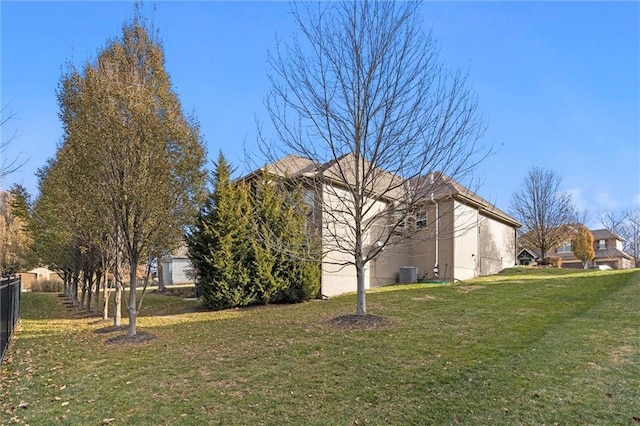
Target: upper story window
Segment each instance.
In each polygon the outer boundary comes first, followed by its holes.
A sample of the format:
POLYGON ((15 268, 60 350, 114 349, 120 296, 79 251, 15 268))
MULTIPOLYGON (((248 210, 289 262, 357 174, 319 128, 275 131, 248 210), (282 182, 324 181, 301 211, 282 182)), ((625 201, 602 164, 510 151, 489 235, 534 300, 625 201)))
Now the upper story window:
POLYGON ((425 210, 421 210, 417 212, 415 220, 416 228, 418 229, 422 229, 427 227, 428 223, 427 217, 427 213, 425 210))
POLYGON ((606 240, 602 239, 601 239, 597 241, 597 248, 598 250, 602 250, 606 248, 606 240))
POLYGON ((568 253, 572 252, 572 246, 571 242, 567 242, 560 246, 556 249, 556 253, 568 253))

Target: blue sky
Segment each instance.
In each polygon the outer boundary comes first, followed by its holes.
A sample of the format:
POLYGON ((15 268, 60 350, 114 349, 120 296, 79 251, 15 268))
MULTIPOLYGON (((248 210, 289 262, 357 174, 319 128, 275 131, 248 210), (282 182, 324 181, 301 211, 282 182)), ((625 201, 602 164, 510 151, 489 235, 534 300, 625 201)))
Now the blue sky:
MULTIPOLYGON (((556 171, 563 179, 563 189, 571 192, 578 207, 589 211, 595 227, 597 211, 640 206, 640 2, 425 2, 423 12, 425 27, 431 29, 441 48, 441 57, 449 67, 469 67, 469 85, 477 93, 480 112, 487 118, 488 126, 483 142, 494 147, 495 154, 483 162, 476 171, 482 183, 478 193, 508 211, 510 198, 532 165, 556 171)), ((194 112, 200 121, 210 158, 215 158, 220 150, 242 170, 245 150, 256 150, 256 119, 267 121, 263 101, 269 89, 267 74, 267 50, 275 48, 276 34, 287 38, 294 30, 286 2, 161 2, 144 4, 145 15, 157 28, 165 50, 167 69, 186 112, 194 112)), ((34 172, 53 156, 62 135, 55 92, 65 61, 80 63, 95 56, 109 38, 120 36, 121 25, 133 15, 133 2, 18 2, 0 1, 1 50, 1 102, 17 115, 1 129, 3 140, 16 134, 5 154, 9 160, 18 156, 27 161, 20 171, 5 178, 0 187, 7 188, 15 182, 23 184, 34 194, 38 189, 34 172)))

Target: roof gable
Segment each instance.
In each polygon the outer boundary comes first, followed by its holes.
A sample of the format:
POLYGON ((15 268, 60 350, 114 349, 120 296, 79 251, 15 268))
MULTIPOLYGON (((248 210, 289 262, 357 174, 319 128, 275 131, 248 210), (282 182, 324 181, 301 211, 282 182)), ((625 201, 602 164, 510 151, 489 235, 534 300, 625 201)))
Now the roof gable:
POLYGON ((486 216, 490 216, 503 222, 516 227, 520 227, 521 223, 473 191, 441 172, 437 171, 412 179, 412 182, 418 187, 431 193, 430 199, 439 200, 452 197, 463 203, 476 208, 486 216))
POLYGON ((535 250, 526 248, 522 248, 518 253, 516 257, 519 258, 524 254, 528 254, 531 257, 535 259, 536 259, 540 258, 540 254, 535 250))

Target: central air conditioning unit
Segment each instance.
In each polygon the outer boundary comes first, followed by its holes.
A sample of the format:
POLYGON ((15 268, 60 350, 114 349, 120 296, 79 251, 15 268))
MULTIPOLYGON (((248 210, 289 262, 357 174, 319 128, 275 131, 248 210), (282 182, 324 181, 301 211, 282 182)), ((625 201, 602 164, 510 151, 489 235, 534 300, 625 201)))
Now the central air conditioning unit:
POLYGON ((418 271, 418 267, 408 266, 400 267, 399 274, 399 283, 417 283, 418 271))

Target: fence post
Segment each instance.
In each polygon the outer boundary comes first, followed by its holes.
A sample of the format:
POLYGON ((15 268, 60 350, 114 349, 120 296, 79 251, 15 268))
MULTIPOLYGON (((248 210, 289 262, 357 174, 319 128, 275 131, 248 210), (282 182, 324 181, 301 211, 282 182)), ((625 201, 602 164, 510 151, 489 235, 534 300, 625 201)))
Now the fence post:
POLYGON ((13 333, 14 329, 20 321, 21 278, 16 276, 0 279, 0 364, 3 359, 13 333))

